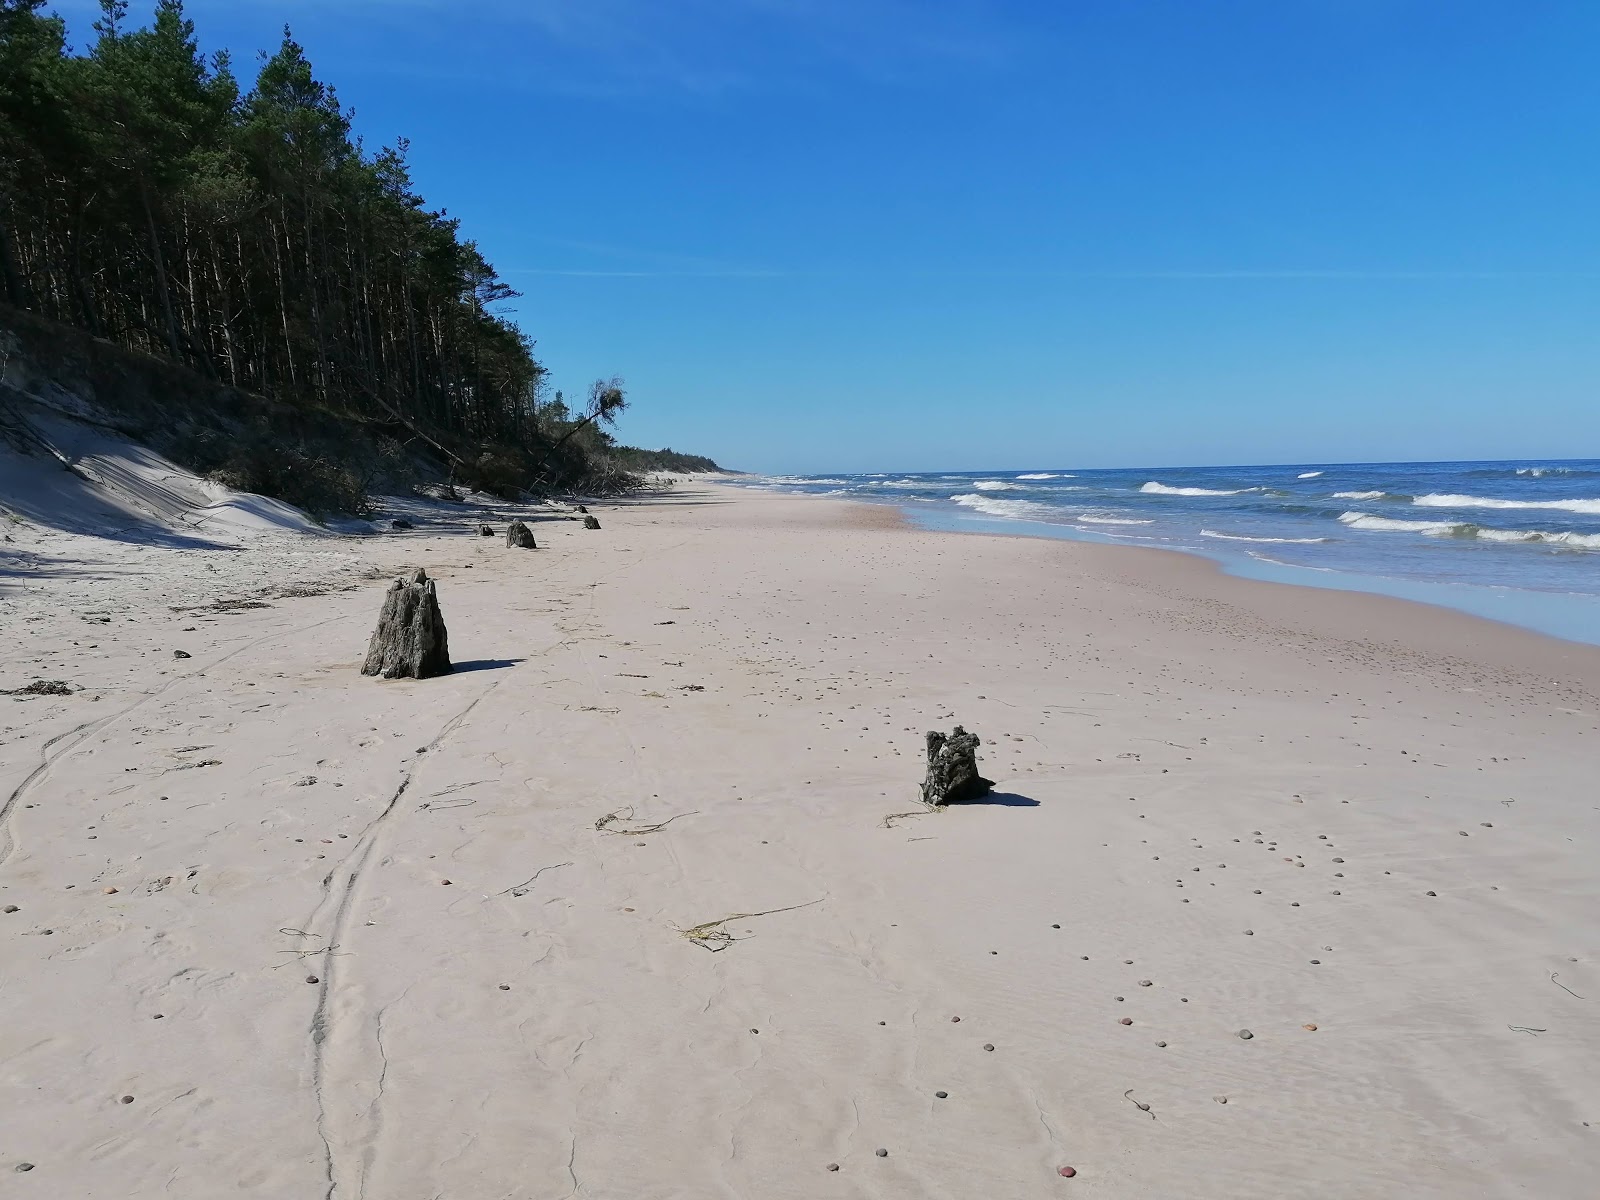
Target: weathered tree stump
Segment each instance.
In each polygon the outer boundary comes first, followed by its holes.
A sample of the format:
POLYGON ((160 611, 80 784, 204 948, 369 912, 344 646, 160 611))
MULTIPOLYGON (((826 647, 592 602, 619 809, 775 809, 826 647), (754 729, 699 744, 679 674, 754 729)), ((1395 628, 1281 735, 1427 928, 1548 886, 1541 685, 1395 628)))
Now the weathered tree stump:
POLYGON ((958 725, 949 736, 933 730, 926 733, 927 768, 922 790, 923 802, 935 806, 976 799, 989 793, 994 785, 978 773, 976 754, 981 740, 958 725))
POLYGON ((437 601, 435 584, 422 569, 417 569, 410 578, 397 578, 387 592, 378 625, 371 639, 361 674, 393 679, 404 677, 423 679, 450 673, 452 668, 448 652, 446 627, 437 601))
POLYGON ((597 530, 601 528, 600 523, 597 518, 592 515, 585 515, 584 520, 584 527, 588 530, 597 530))
POLYGON ((479 535, 483 537, 490 537, 494 536, 494 531, 491 525, 482 523, 479 527, 479 535))
POLYGON ((520 521, 515 521, 508 528, 506 535, 506 546, 528 549, 536 549, 536 543, 531 529, 524 523, 520 521))
POLYGON ((588 510, 586 506, 582 504, 577 504, 575 507, 576 511, 581 514, 588 514, 588 510))
POLYGON ((390 523, 393 530, 409 530, 414 528, 413 523, 403 518, 394 518, 390 523))

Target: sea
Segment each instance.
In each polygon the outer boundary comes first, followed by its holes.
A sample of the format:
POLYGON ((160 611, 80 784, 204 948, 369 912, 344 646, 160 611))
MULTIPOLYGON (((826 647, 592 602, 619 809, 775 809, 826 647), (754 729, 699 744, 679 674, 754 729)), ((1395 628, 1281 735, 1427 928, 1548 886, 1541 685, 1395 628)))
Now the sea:
POLYGON ((1023 534, 1185 551, 1215 560, 1232 574, 1312 586, 1381 593, 1457 609, 1572 640, 1600 644, 1600 459, 1551 461, 1441 462, 1117 469, 1041 468, 1007 471, 746 476, 741 486, 897 505, 921 527, 979 533, 1023 534))

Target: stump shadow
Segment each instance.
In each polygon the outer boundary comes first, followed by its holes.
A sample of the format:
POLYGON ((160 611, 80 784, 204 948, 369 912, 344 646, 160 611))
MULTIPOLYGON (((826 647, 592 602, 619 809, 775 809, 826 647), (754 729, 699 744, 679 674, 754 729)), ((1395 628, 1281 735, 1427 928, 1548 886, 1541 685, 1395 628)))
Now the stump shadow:
POLYGON ((1037 807, 1041 805, 1038 800, 1012 792, 992 791, 985 795, 974 799, 950 801, 947 807, 985 806, 1020 807, 1037 807))
POLYGON ((507 659, 481 659, 455 663, 452 667, 452 672, 457 674, 467 672, 493 670, 507 668, 520 664, 525 660, 521 658, 511 658, 507 659))

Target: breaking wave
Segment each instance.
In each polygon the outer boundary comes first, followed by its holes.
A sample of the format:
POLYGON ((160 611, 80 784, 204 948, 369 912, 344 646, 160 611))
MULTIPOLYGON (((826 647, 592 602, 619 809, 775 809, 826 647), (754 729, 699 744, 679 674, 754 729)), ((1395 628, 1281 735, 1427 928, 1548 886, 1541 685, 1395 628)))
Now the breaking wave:
POLYGON ((1262 490, 1258 488, 1247 488, 1231 490, 1221 490, 1192 487, 1172 487, 1156 481, 1148 481, 1139 489, 1142 493, 1181 496, 1232 496, 1262 490))
POLYGON ((1429 494, 1416 497, 1413 501, 1417 506, 1450 508, 1527 509, 1555 510, 1584 514, 1600 514, 1600 498, 1576 498, 1552 500, 1517 500, 1450 494, 1429 494))
POLYGON ((976 482, 971 485, 978 490, 986 491, 1020 490, 1016 484, 1007 482, 990 480, 976 482))
POLYGON ((1070 474, 1042 473, 1028 473, 1015 476, 1019 480, 1046 480, 1060 478, 1075 478, 1070 474))
POLYGON ((1076 520, 1091 524, 1112 525, 1146 525, 1153 524, 1154 520, 1108 517, 1086 514, 1080 514, 1076 520))
POLYGON ((1317 478, 1323 475, 1323 471, 1320 470, 1301 473, 1296 477, 1299 479, 1308 479, 1317 478))
POLYGON ((1600 533, 1581 533, 1569 531, 1511 530, 1488 528, 1468 522, 1437 522, 1398 520, 1357 513, 1344 513, 1339 520, 1353 528, 1377 531, 1416 532, 1430 536, 1472 539, 1498 543, 1528 543, 1568 547, 1581 550, 1600 550, 1600 533))

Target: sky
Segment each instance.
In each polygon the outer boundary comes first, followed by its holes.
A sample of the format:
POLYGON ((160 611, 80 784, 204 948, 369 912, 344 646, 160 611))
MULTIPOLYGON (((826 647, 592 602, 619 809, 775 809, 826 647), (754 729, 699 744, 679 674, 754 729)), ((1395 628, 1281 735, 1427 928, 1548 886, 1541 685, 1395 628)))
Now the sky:
MULTIPOLYGON (((287 22, 372 148, 407 136, 418 190, 452 214, 522 297, 507 307, 569 397, 598 376, 624 376, 632 405, 618 431, 624 442, 708 454, 726 466, 768 472, 951 470, 1600 456, 1600 70, 1600 5, 1590 0, 330 0, 187 0, 205 48, 229 48, 246 83, 287 22)), ((88 36, 92 3, 57 0, 74 34, 88 36)))

